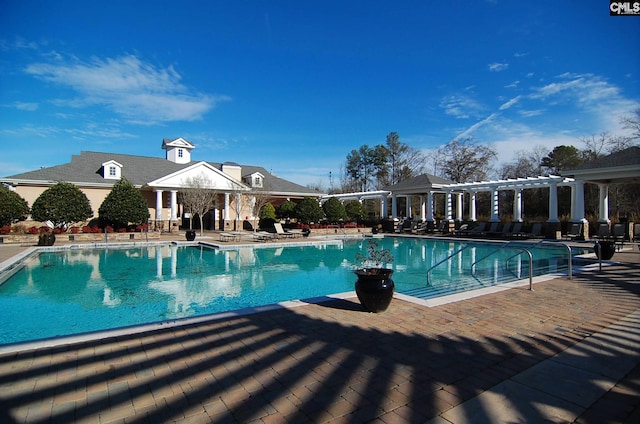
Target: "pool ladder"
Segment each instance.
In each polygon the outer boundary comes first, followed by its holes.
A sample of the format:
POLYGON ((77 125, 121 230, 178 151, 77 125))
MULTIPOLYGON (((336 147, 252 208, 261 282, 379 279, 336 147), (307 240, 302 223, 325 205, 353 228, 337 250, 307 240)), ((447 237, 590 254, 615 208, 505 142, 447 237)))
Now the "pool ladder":
MULTIPOLYGON (((543 244, 552 244, 556 246, 561 245, 567 248, 568 252, 568 278, 572 280, 572 250, 570 246, 564 243, 555 243, 542 240, 526 248, 523 246, 508 246, 512 244, 522 244, 522 242, 514 242, 510 241, 502 245, 488 254, 474 262, 471 266, 471 271, 472 275, 475 275, 475 266, 480 262, 488 258, 498 252, 506 248, 518 249, 519 252, 507 258, 505 262, 507 269, 510 260, 525 253, 527 254, 529 261, 529 290, 533 291, 533 255, 529 249, 531 249, 543 244)), ((469 245, 463 245, 462 247, 434 265, 427 270, 427 285, 430 281, 430 274, 433 269, 446 262, 471 246, 469 245)))

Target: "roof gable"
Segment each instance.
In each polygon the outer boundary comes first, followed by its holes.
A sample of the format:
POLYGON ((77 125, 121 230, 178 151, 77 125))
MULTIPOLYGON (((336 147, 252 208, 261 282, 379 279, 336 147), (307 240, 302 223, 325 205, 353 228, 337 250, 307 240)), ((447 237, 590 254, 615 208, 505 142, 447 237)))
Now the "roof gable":
POLYGON ((163 139, 162 148, 165 149, 168 147, 180 147, 184 148, 191 149, 195 148, 195 145, 186 140, 181 137, 178 138, 173 140, 169 139, 163 139))
POLYGON ((195 178, 204 178, 208 183, 207 188, 214 190, 227 191, 246 191, 250 189, 245 185, 219 170, 207 162, 199 162, 192 165, 152 181, 146 184, 148 187, 165 188, 173 188, 178 189, 183 188, 188 185, 189 180, 195 178))

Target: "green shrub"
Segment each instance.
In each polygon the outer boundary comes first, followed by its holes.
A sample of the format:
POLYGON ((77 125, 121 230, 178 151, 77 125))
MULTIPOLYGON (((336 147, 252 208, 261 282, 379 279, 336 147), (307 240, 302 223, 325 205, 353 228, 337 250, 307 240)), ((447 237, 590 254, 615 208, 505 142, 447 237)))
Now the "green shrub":
POLYGON ((85 220, 94 215, 87 197, 78 187, 73 184, 65 182, 59 182, 45 191, 34 201, 31 211, 31 215, 34 220, 42 222, 51 221, 55 227, 60 227, 65 224, 71 224, 85 220))
POLYGON ((19 194, 0 184, 0 226, 7 226, 15 221, 24 219, 29 212, 28 203, 19 194))
POLYGON ((314 222, 318 222, 324 219, 324 212, 317 199, 313 197, 305 197, 296 205, 295 212, 297 218, 303 222, 308 223, 314 222))
POLYGON ((347 219, 354 221, 360 221, 366 217, 366 211, 364 205, 360 202, 356 200, 353 200, 345 202, 344 206, 347 217, 347 219))
POLYGON ((323 210, 327 220, 331 223, 336 223, 345 220, 347 216, 344 205, 338 199, 334 197, 330 197, 322 206, 322 210, 323 210))
POLYGON ((102 224, 111 226, 117 229, 125 227, 130 223, 135 225, 144 223, 148 220, 149 216, 147 203, 142 194, 134 185, 125 179, 122 179, 116 183, 99 208, 99 217, 102 224))

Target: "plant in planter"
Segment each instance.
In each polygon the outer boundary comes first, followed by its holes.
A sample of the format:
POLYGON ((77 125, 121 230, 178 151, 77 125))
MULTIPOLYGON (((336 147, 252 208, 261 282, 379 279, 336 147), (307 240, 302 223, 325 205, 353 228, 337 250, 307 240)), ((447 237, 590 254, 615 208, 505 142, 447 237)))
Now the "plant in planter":
POLYGON ((391 278, 393 270, 385 266, 389 263, 392 263, 394 259, 390 251, 381 248, 378 242, 373 239, 368 239, 366 246, 366 254, 358 253, 355 258, 363 265, 355 271, 358 278, 355 285, 357 296, 366 311, 378 313, 386 310, 391 302, 395 288, 395 284, 391 278))

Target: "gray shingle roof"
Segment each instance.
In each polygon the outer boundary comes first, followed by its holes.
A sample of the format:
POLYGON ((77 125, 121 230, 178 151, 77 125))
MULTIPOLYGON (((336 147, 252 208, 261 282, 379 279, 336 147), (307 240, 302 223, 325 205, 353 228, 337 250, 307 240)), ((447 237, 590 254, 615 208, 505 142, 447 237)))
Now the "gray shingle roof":
POLYGON ((438 187, 444 185, 453 184, 453 181, 448 180, 429 174, 422 174, 417 176, 403 181, 394 185, 385 188, 385 190, 394 191, 410 190, 412 189, 430 187, 434 186, 438 187))
MULTIPOLYGON (((78 155, 73 155, 70 163, 36 170, 14 175, 1 179, 5 181, 12 180, 30 180, 47 182, 52 181, 65 181, 80 184, 115 184, 114 180, 103 179, 101 171, 102 164, 113 159, 122 165, 122 176, 135 185, 140 186, 195 164, 196 160, 186 164, 177 164, 162 158, 98 152, 83 151, 78 155)), ((264 176, 264 186, 261 190, 279 193, 290 193, 315 195, 319 194, 312 189, 272 175, 262 167, 240 164, 243 176, 259 172, 264 176)), ((221 169, 221 163, 209 162, 214 168, 221 169)))

